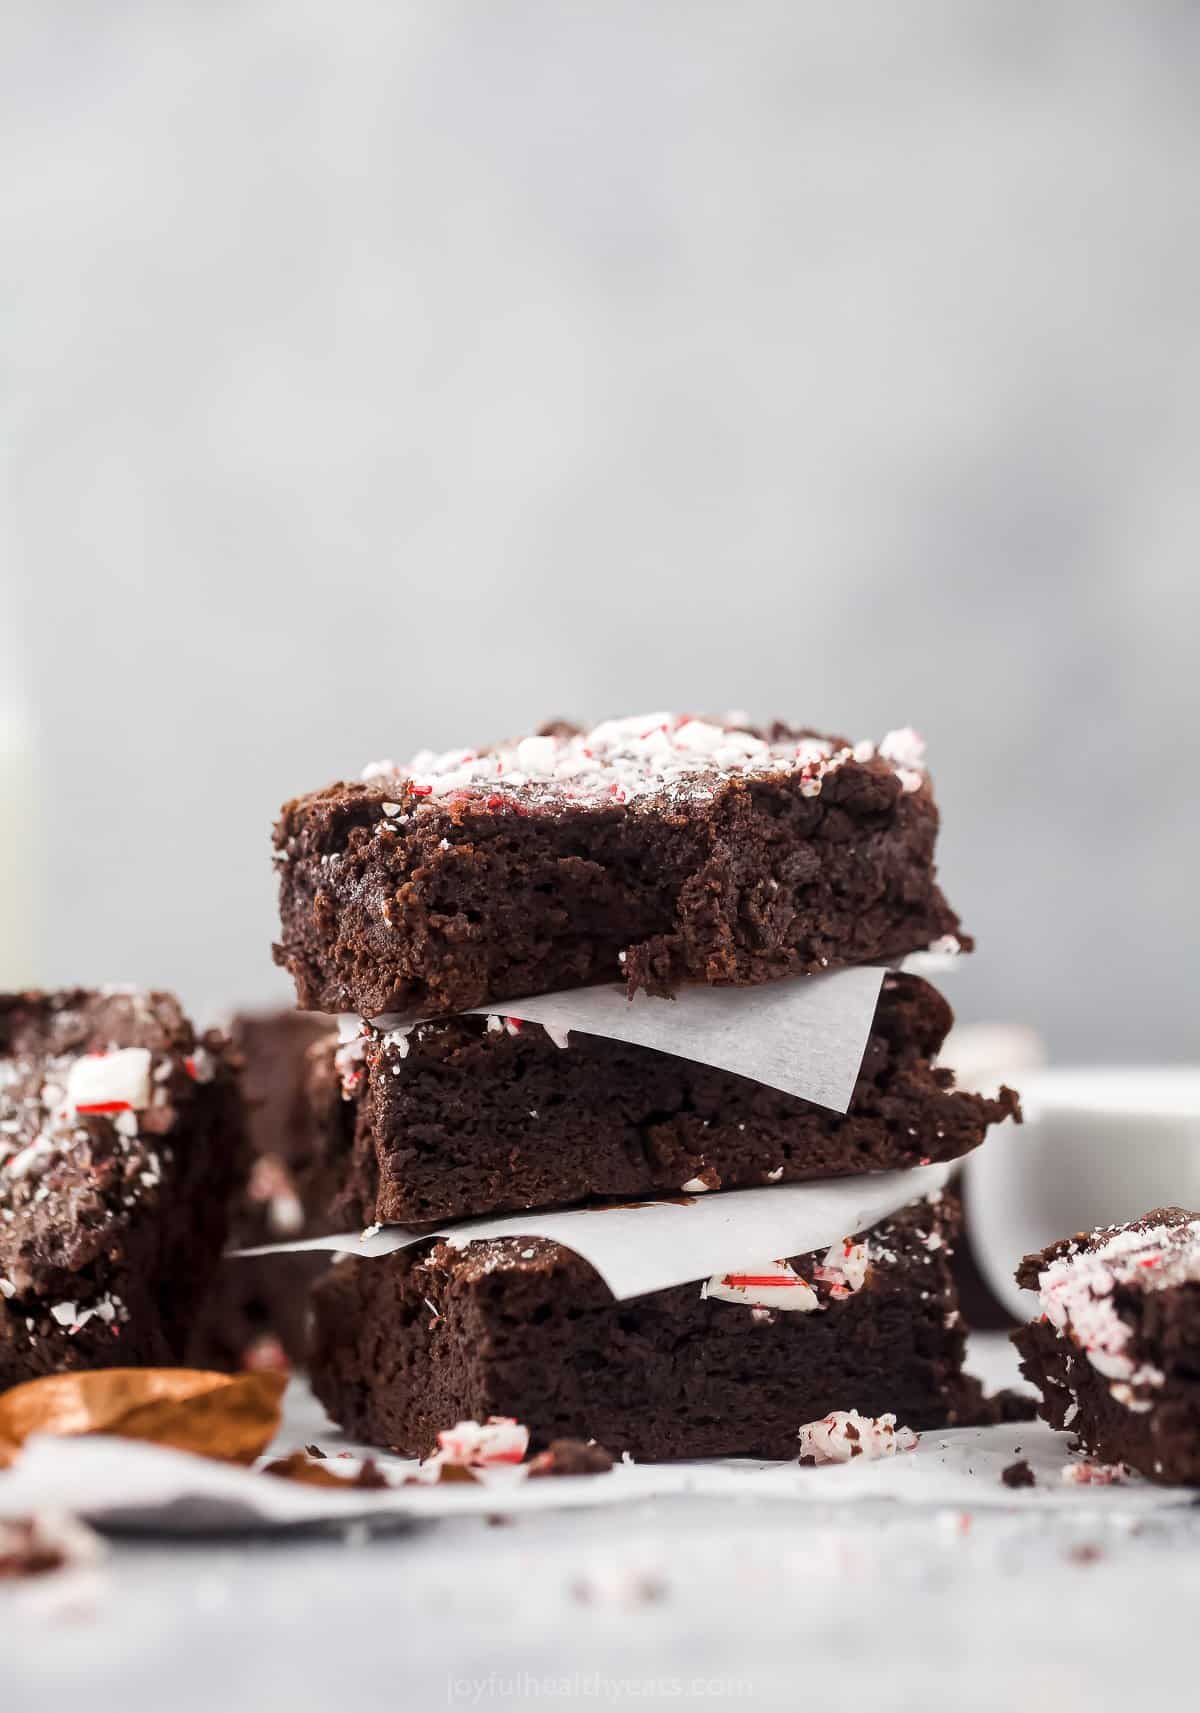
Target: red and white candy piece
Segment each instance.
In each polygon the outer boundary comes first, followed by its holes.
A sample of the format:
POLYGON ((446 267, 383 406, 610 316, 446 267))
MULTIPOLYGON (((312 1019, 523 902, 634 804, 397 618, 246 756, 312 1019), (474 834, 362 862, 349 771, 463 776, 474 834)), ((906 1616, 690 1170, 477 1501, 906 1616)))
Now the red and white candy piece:
POLYGON ((713 1276, 702 1287, 701 1298, 710 1298, 760 1307, 802 1312, 812 1312, 820 1307, 819 1298, 808 1283, 786 1262, 777 1260, 765 1264, 753 1270, 713 1276))
POLYGON ((66 1105, 76 1113, 87 1115, 113 1115, 127 1111, 142 1111, 149 1107, 151 1100, 151 1054, 148 1048, 132 1047, 108 1052, 81 1055, 71 1066, 67 1080, 66 1105))
POLYGON ((519 1464, 525 1458, 529 1441, 529 1430, 511 1417, 490 1417, 485 1424, 464 1420, 438 1433, 438 1450, 429 1461, 471 1467, 483 1467, 502 1464, 519 1464))
POLYGON ((919 1436, 906 1426, 897 1427, 895 1414, 887 1413, 875 1418, 863 1417, 855 1411, 834 1411, 818 1421, 809 1423, 799 1428, 800 1456, 819 1464, 848 1462, 856 1458, 871 1460, 888 1457, 914 1449, 919 1442, 919 1436))
POLYGON ((814 1275, 819 1281, 829 1284, 831 1298, 841 1301, 861 1289, 865 1281, 870 1259, 868 1247, 865 1243, 854 1243, 846 1238, 842 1243, 831 1246, 821 1265, 814 1269, 814 1275))
POLYGON ((1128 1466, 1122 1463, 1108 1464, 1089 1461, 1082 1461, 1065 1464, 1061 1472, 1061 1480, 1067 1485, 1104 1485, 1121 1484, 1129 1479, 1131 1472, 1128 1466))

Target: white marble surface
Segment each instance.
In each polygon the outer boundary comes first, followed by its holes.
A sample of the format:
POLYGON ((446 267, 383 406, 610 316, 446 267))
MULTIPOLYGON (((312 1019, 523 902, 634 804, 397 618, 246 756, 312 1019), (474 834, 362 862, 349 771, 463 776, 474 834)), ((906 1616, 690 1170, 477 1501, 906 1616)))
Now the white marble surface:
MULTIPOLYGON (((496 1526, 480 1518, 421 1526, 370 1538, 359 1529, 314 1536, 178 1542, 114 1541, 108 1565, 67 1599, 44 1585, 0 1590, 0 1704, 7 1709, 43 1708, 86 1689, 90 1707, 140 1713, 144 1709, 387 1707, 396 1708, 664 1701, 790 1707, 812 1699, 887 1709, 1129 1706, 1172 1688, 1191 1697, 1195 1606, 1200 1593, 1200 1517, 1194 1507, 1138 1518, 1118 1504, 1087 1516, 1040 1508, 1037 1493, 1013 1495, 1011 1506, 958 1510, 878 1503, 798 1507, 707 1499, 662 1499, 619 1509, 547 1513, 496 1526)), ((998 1374, 995 1345, 982 1356, 998 1374)))

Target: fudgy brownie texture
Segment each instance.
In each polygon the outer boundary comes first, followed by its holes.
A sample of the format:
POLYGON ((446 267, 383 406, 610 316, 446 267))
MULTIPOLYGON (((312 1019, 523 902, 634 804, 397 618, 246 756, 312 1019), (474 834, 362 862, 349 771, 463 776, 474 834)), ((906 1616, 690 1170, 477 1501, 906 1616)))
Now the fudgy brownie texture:
POLYGON ((334 1419, 354 1436, 419 1456, 430 1452, 439 1430, 461 1419, 511 1415, 530 1429, 532 1450, 565 1438, 590 1439, 642 1459, 742 1454, 795 1459, 800 1427, 836 1409, 894 1415, 913 1428, 951 1423, 976 1409, 978 1389, 960 1376, 964 1340, 947 1259, 957 1220, 955 1203, 916 1202, 860 1239, 794 1260, 617 1303, 589 1264, 553 1241, 506 1239, 404 1251, 383 1259, 342 1261, 315 1288, 314 1388, 334 1419))
MULTIPOLYGON (((336 1044, 336 1028, 327 1017, 291 1011, 237 1014, 230 1025, 231 1041, 241 1060, 251 1169, 232 1206, 228 1248, 249 1248, 306 1236, 323 1227, 314 1215, 323 1212, 333 1187, 321 1180, 319 1142, 341 1118, 340 1087, 325 1055, 314 1051, 323 1043, 336 1044)), ((192 1366, 233 1370, 302 1363, 306 1352, 309 1286, 324 1268, 323 1256, 287 1254, 261 1258, 225 1259, 218 1270, 191 1341, 187 1360, 192 1366)))
POLYGON ((68 1370, 181 1362, 225 1240, 229 1204, 245 1166, 242 1104, 227 1038, 213 1031, 198 1038, 172 995, 126 989, 0 995, 0 1389, 34 1377, 68 1370))
POLYGON ((607 722, 587 733, 566 724, 494 749, 419 755, 406 769, 382 762, 366 769, 362 783, 342 783, 287 803, 275 831, 282 929, 275 959, 292 973, 302 1007, 410 1017, 453 1014, 492 1002, 623 978, 631 991, 671 994, 683 983, 745 984, 904 954, 950 937, 969 947, 934 880, 934 849, 938 818, 919 740, 911 731, 892 732, 877 748, 776 725, 766 733, 673 715, 607 722))
POLYGON ((949 1005, 928 983, 910 974, 887 975, 850 1108, 844 1116, 730 1073, 654 1050, 578 1033, 554 1039, 540 1026, 494 1015, 440 1020, 388 1032, 368 1031, 337 1051, 349 1104, 340 1111, 326 1103, 324 1145, 332 1178, 340 1161, 340 1189, 329 1212, 333 1229, 382 1222, 421 1226, 471 1216, 599 1199, 627 1199, 845 1175, 956 1158, 980 1143, 989 1124, 1020 1113, 1015 1095, 1003 1088, 996 1100, 954 1091, 952 1072, 932 1065, 953 1018, 949 1005))
POLYGON ((1025 1258, 1016 1275, 1019 1285, 1038 1292, 1043 1317, 1011 1335, 1023 1359, 1022 1371, 1042 1392, 1040 1412, 1053 1428, 1072 1431, 1084 1449, 1104 1463, 1125 1463, 1156 1482, 1200 1485, 1200 1214, 1174 1207, 1155 1210, 1129 1225, 1078 1234, 1025 1258))

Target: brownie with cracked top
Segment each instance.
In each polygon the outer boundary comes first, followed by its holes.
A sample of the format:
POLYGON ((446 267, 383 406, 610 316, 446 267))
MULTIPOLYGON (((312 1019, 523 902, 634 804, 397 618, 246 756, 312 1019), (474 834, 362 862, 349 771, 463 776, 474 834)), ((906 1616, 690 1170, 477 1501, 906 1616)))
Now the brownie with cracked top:
POLYGON ((1040 1412, 1053 1428, 1070 1431, 1089 1454, 1107 1464, 1125 1464, 1157 1482, 1200 1485, 1200 1213, 1173 1207, 1151 1211, 1129 1225, 1076 1234, 1025 1258, 1016 1275, 1019 1285, 1038 1293, 1042 1316, 1011 1335, 1022 1358, 1022 1372, 1041 1392, 1040 1412))
POLYGON ((43 1374, 98 1367, 180 1363, 225 1241, 229 1206, 244 1160, 243 1114, 234 1058, 227 1039, 216 1031, 198 1037, 173 995, 113 988, 0 995, 0 1389, 43 1374))
POLYGON ((936 990, 914 974, 887 975, 849 1110, 844 1116, 736 1075, 656 1050, 580 1033, 554 1037, 540 1026, 497 1014, 434 1021, 391 1031, 368 1030, 336 1050, 328 1042, 322 1051, 339 1062, 347 1099, 341 1107, 322 1098, 324 1179, 338 1185, 328 1216, 334 1230, 382 1222, 421 1226, 468 1217, 601 1199, 633 1199, 848 1175, 957 1158, 981 1142, 989 1125, 1020 1112, 1008 1088, 992 1099, 954 1089, 952 1072, 933 1063, 952 1022, 951 1008, 936 990))
POLYGON ((744 985, 861 962, 890 960, 934 943, 970 946, 935 881, 934 857, 938 818, 920 739, 908 729, 859 745, 778 724, 763 732, 739 722, 655 715, 607 722, 588 731, 559 723, 532 737, 488 749, 419 755, 406 767, 377 763, 356 783, 339 783, 285 804, 275 831, 282 928, 275 959, 293 975, 300 1005, 313 1010, 413 1017, 451 1014, 528 995, 623 979, 630 990, 669 995, 686 982, 744 985))
POLYGON ((314 1291, 313 1386, 332 1416, 351 1435, 414 1455, 428 1454, 439 1430, 464 1418, 514 1417, 528 1428, 533 1451, 562 1439, 595 1439, 615 1453, 647 1459, 745 1454, 797 1458, 799 1428, 837 1410, 894 1416, 915 1429, 980 1419, 979 1387, 960 1372, 965 1343, 948 1260, 957 1224, 957 1205, 946 1197, 912 1204, 865 1234, 817 1253, 618 1302, 585 1260, 548 1239, 505 1238, 454 1248, 442 1241, 375 1259, 348 1259, 330 1270, 314 1291))

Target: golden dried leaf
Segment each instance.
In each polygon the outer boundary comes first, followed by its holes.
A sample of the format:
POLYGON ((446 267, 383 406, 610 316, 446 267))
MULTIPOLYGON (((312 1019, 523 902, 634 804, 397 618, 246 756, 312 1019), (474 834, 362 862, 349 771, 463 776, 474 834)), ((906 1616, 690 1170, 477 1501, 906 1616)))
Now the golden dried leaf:
POLYGON ((42 1433, 69 1436, 101 1432, 141 1439, 226 1460, 249 1463, 263 1451, 278 1428, 285 1377, 277 1374, 230 1375, 191 1369, 134 1369, 124 1368, 51 1376, 25 1383, 0 1395, 0 1463, 10 1462, 28 1435, 42 1433))
POLYGON ((286 1376, 271 1371, 240 1375, 222 1386, 189 1397, 152 1401, 126 1414, 105 1430, 123 1437, 138 1439, 225 1461, 249 1464, 262 1454, 279 1429, 282 1398, 287 1383, 286 1376))
POLYGON ((178 1400, 230 1385, 230 1376, 220 1373, 187 1369, 117 1368, 49 1376, 24 1383, 0 1394, 0 1440, 18 1446, 33 1433, 68 1435, 110 1431, 117 1420, 142 1405, 160 1400, 178 1400))

